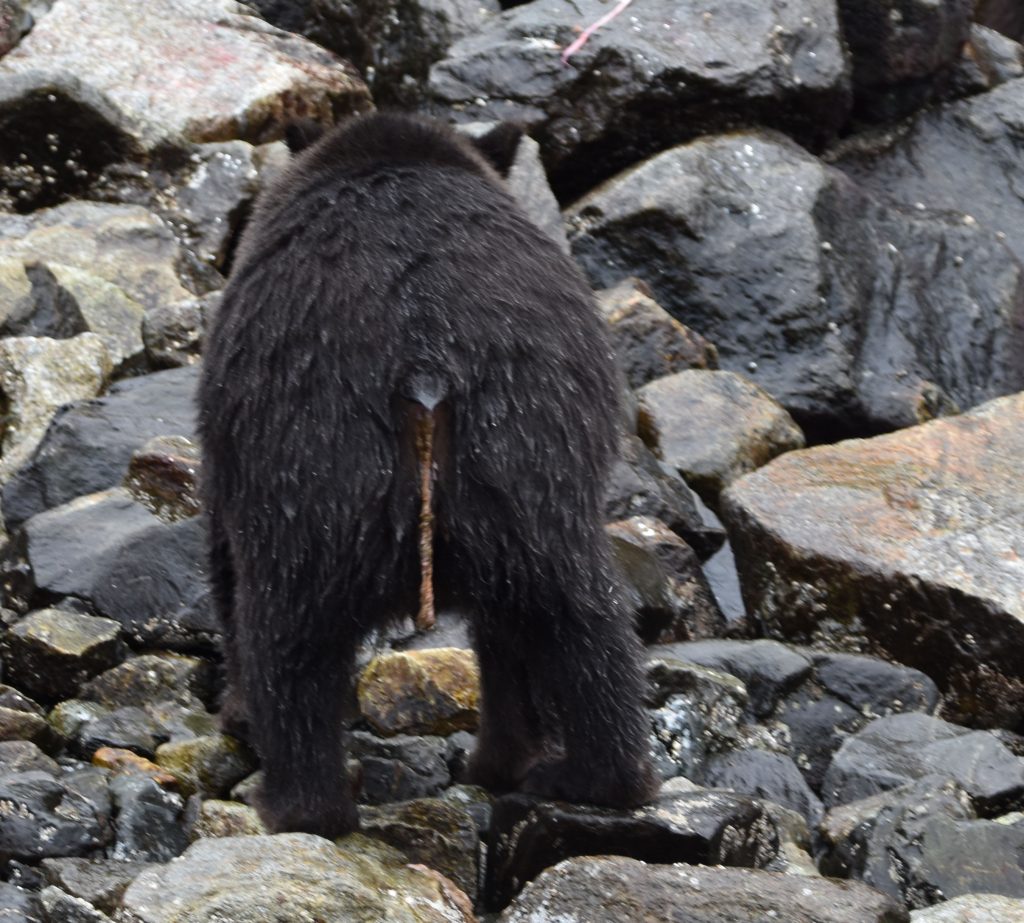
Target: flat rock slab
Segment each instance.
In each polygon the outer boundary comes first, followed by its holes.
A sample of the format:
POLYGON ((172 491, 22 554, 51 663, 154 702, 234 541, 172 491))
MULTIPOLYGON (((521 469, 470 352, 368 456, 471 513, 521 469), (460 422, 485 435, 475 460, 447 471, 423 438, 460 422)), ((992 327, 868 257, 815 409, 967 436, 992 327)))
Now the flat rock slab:
POLYGON ((322 923, 349 923, 354 920, 386 920, 392 923, 471 923, 474 919, 466 895, 436 873, 403 866, 389 867, 369 856, 341 848, 324 839, 306 834, 285 834, 274 836, 245 836, 198 840, 178 861, 142 873, 125 891, 119 918, 126 923, 217 923, 228 919, 236 923, 264 923, 268 920, 316 920, 322 923))
POLYGON ((150 149, 166 143, 221 141, 237 139, 259 142, 274 137, 291 117, 316 116, 330 120, 334 114, 368 107, 369 93, 353 71, 332 54, 310 42, 277 30, 230 0, 152 0, 143 4, 125 0, 65 0, 51 10, 22 42, 0 62, 0 80, 29 75, 42 84, 70 73, 111 107, 119 127, 150 149))
POLYGON ((946 715, 964 723, 1013 727, 1024 717, 1024 492, 1024 393, 991 401, 973 412, 869 440, 854 440, 786 455, 734 484, 722 497, 746 599, 769 634, 804 642, 823 641, 841 649, 869 649, 927 672, 950 697, 946 715))
POLYGON ((528 796, 515 794, 501 797, 494 805, 484 905, 495 910, 505 907, 520 888, 550 866, 573 856, 614 854, 659 863, 685 862, 762 868, 778 854, 778 831, 760 804, 752 799, 723 792, 701 790, 683 793, 663 792, 655 803, 628 812, 559 802, 542 802, 528 796))
POLYGON ((571 921, 670 921, 674 923, 756 923, 768 920, 783 920, 787 923, 903 923, 909 919, 907 913, 886 897, 865 884, 760 871, 679 865, 652 865, 626 858, 588 857, 566 861, 542 873, 500 917, 501 923, 559 923, 571 921))
POLYGON ((972 894, 963 896, 935 906, 915 911, 911 915, 911 923, 1024 923, 1024 900, 1007 897, 996 894, 972 894))

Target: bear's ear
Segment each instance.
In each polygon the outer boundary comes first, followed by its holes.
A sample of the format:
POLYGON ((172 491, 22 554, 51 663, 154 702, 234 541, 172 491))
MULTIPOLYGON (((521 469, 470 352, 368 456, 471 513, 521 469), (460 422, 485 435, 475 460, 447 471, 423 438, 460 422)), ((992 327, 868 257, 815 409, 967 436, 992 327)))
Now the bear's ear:
POLYGON ((520 126, 509 122, 502 122, 486 134, 472 140, 472 142, 488 162, 502 177, 506 177, 513 163, 524 132, 520 126))
POLYGON ((325 132, 325 127, 309 118, 293 120, 284 127, 284 140, 291 153, 296 154, 306 149, 319 140, 325 132))

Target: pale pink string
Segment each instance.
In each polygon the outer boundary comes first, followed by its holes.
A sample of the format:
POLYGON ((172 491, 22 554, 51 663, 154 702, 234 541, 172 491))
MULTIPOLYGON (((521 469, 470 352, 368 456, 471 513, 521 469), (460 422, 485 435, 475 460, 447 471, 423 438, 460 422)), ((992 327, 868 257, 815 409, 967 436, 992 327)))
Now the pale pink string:
POLYGON ((582 48, 594 33, 622 13, 630 4, 633 0, 620 0, 617 6, 589 26, 568 46, 562 51, 561 58, 563 64, 567 65, 570 57, 582 48))

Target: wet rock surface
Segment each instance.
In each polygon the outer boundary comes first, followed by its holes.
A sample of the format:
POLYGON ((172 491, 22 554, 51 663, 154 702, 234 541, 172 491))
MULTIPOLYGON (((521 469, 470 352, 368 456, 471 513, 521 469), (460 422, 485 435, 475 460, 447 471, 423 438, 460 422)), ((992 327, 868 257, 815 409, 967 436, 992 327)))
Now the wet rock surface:
MULTIPOLYGON (((0 478, 4 482, 0 572, 0 919, 41 923, 390 920, 579 920, 1008 921, 1023 917, 1024 775, 1020 470, 1024 365, 1024 251, 1019 244, 1024 21, 1010 1, 954 2, 618 3, 545 0, 504 5, 458 0, 300 0, 296 2, 0 0, 0 478), (254 807, 260 760, 218 725, 224 686, 220 630, 208 604, 194 397, 204 339, 255 200, 289 162, 280 130, 295 115, 330 123, 371 104, 427 110, 477 136, 509 116, 526 125, 507 183, 528 215, 576 259, 595 288, 622 371, 623 438, 606 499, 606 526, 648 656, 650 752, 663 791, 648 807, 621 812, 463 786, 480 703, 471 634, 459 612, 441 611, 435 631, 418 631, 404 618, 360 647, 363 682, 347 702, 348 774, 364 830, 335 844, 302 834, 268 835, 254 807)), ((296 775, 317 755, 295 753, 296 775)))
POLYGON ((981 724, 1014 726, 1021 721, 1021 619, 1024 612, 1020 542, 1022 509, 1017 466, 1024 400, 1019 396, 992 401, 972 413, 871 440, 794 453, 737 483, 725 497, 726 517, 741 548, 741 571, 747 599, 769 633, 811 640, 829 637, 841 646, 885 651, 893 658, 929 672, 950 697, 948 714, 981 724))
POLYGON ((894 903, 863 884, 784 876, 766 871, 695 867, 679 864, 670 866, 650 865, 632 859, 590 857, 566 861, 543 873, 499 919, 504 923, 532 923, 537 920, 599 919, 602 914, 617 920, 699 920, 705 923, 749 923, 776 918, 801 923, 902 923, 910 918, 894 903))

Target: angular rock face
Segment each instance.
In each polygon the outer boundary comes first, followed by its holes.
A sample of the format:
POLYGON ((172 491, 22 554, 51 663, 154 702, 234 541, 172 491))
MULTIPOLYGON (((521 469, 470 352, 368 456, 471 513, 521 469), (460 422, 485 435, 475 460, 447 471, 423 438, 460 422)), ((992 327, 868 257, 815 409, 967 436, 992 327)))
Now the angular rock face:
POLYGON ((813 1, 761 3, 743 6, 662 0, 632 7, 603 27, 564 66, 560 55, 583 28, 610 11, 600 0, 545 0, 504 12, 475 34, 455 43, 446 59, 431 68, 429 92, 437 103, 453 107, 467 120, 501 118, 523 122, 541 143, 556 192, 564 199, 582 193, 594 182, 660 148, 718 129, 760 123, 785 128, 812 145, 821 143, 844 121, 848 100, 847 73, 834 6, 813 1))
POLYGON ((69 74, 112 107, 116 128, 133 138, 140 147, 151 149, 170 143, 240 140, 264 141, 279 133, 285 121, 298 116, 318 116, 330 122, 335 114, 367 107, 369 95, 359 79, 334 56, 304 40, 276 30, 229 0, 156 0, 142 4, 118 0, 67 0, 56 5, 18 46, 0 61, 0 81, 29 73, 38 84, 69 74))
POLYGON ((571 859, 543 873, 500 918, 501 923, 534 923, 561 920, 646 920, 699 921, 703 923, 755 923, 777 919, 795 923, 904 923, 909 917, 894 902, 865 885, 742 869, 650 865, 631 859, 604 857, 571 859))
MULTIPOLYGON (((572 250, 594 285, 609 286, 630 275, 642 275, 667 311, 717 344, 723 369, 744 373, 782 403, 802 425, 823 435, 871 432, 914 424, 1024 387, 1024 269, 994 231, 956 214, 885 207, 873 202, 842 175, 778 136, 740 135, 701 140, 665 152, 624 173, 577 202, 568 212, 572 250)), ((927 196, 918 200, 930 206, 947 205, 927 196)))
POLYGON ((790 454, 734 484, 723 500, 748 605, 773 636, 805 641, 825 641, 844 649, 868 648, 928 672, 948 694, 947 715, 971 724, 1017 726, 1024 720, 1024 499, 1020 486, 1024 477, 1024 398, 1023 394, 991 401, 972 413, 866 441, 852 441, 790 454))

